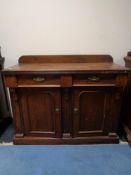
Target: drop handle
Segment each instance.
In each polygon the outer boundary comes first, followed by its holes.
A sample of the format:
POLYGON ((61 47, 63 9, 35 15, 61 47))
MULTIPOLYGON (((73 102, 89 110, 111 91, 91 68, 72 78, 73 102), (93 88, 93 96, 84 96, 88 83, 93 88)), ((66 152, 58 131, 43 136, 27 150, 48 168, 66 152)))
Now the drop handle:
POLYGON ((55 112, 59 112, 60 110, 60 108, 55 108, 55 112))
POLYGON ((100 79, 100 77, 95 76, 92 76, 88 77, 88 80, 93 81, 99 81, 100 79))
POLYGON ((35 80, 33 81, 40 82, 45 81, 45 78, 43 77, 36 77, 32 79, 35 80))
POLYGON ((77 108, 72 109, 75 111, 73 112, 78 112, 80 110, 77 108))

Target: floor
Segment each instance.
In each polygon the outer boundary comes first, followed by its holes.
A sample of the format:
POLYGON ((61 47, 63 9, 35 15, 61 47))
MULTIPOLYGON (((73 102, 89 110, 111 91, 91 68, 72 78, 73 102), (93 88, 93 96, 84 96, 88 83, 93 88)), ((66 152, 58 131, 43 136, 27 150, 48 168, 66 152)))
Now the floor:
POLYGON ((12 142, 14 134, 14 129, 12 123, 4 132, 0 137, 0 145, 13 145, 13 142, 12 142))
POLYGON ((31 146, 24 145, 4 146, 0 146, 0 174, 3 175, 33 175, 131 175, 131 148, 126 144, 98 144, 96 145, 38 145, 29 145, 31 146))

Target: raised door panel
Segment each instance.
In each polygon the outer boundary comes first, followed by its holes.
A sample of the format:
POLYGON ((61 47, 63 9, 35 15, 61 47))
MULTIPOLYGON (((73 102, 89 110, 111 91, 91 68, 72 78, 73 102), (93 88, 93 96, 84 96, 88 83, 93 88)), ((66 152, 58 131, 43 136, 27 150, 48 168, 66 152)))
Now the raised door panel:
POLYGON ((121 104, 115 104, 119 101, 116 101, 118 96, 116 92, 115 94, 115 89, 109 88, 104 89, 104 88, 99 87, 96 88, 90 88, 76 89, 74 90, 73 99, 73 137, 77 137, 92 136, 106 135, 110 133, 111 132, 115 132, 116 126, 117 128, 117 123, 116 123, 118 119, 120 110, 119 109, 119 105, 121 104))
POLYGON ((50 90, 52 89, 33 88, 27 89, 29 88, 22 88, 19 92, 20 107, 23 120, 25 129, 25 135, 36 136, 55 137, 60 137, 61 135, 61 127, 60 108, 61 103, 60 100, 60 94, 58 90, 56 89, 50 90))

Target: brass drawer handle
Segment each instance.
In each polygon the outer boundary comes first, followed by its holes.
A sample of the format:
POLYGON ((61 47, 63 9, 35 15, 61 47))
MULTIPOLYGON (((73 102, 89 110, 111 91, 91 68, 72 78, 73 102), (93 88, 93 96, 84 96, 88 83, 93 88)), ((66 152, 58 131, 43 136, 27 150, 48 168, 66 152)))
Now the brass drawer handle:
POLYGON ((40 82, 45 81, 45 78, 43 77, 36 77, 32 79, 35 80, 33 81, 40 82))
POLYGON ((75 111, 73 112, 78 112, 80 110, 77 108, 72 109, 75 111))
POLYGON ((55 108, 55 112, 59 112, 60 110, 60 108, 55 108))
POLYGON ((88 77, 88 80, 95 81, 99 81, 100 79, 101 78, 96 76, 95 76, 88 77))

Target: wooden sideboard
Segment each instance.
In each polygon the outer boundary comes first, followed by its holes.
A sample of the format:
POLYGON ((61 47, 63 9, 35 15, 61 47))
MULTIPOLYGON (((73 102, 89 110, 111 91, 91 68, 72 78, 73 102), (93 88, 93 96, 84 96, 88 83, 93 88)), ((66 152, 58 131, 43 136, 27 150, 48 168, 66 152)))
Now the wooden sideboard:
POLYGON ((14 144, 74 144, 97 143, 118 143, 119 141, 118 133, 120 116, 122 105, 122 99, 124 90, 127 84, 129 69, 118 65, 114 63, 112 57, 108 55, 56 55, 54 56, 47 55, 43 56, 23 56, 19 58, 18 64, 9 68, 4 70, 3 73, 5 84, 9 89, 10 93, 14 118, 15 132, 14 144))
MULTIPOLYGON (((131 145, 131 75, 129 75, 127 87, 126 94, 125 103, 125 107, 124 116, 125 114, 124 121, 124 128, 126 133, 127 139, 130 145, 131 145)), ((131 52, 128 52, 127 56, 124 58, 125 62, 125 66, 131 68, 131 52)))
POLYGON ((4 67, 4 63, 5 59, 1 56, 1 49, 0 52, 0 136, 2 133, 12 121, 12 120, 10 112, 8 100, 7 96, 7 92, 4 85, 3 78, 1 74, 1 71, 4 67))

